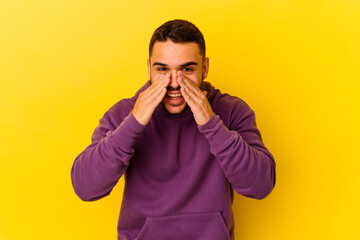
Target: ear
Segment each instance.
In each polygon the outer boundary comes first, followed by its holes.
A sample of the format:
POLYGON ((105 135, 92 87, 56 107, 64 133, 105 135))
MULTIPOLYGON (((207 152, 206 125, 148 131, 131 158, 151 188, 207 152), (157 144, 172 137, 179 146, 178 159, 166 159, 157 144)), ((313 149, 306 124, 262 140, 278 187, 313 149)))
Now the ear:
POLYGON ((147 62, 148 74, 148 78, 150 81, 151 77, 151 68, 150 61, 148 58, 147 62))
POLYGON ((203 80, 207 77, 209 69, 209 58, 207 58, 209 57, 205 58, 203 65, 203 80))

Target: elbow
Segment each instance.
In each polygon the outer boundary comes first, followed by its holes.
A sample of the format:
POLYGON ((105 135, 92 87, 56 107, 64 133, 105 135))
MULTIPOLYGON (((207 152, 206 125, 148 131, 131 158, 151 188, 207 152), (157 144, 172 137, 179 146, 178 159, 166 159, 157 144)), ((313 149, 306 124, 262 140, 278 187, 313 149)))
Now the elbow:
POLYGON ((108 193, 102 196, 93 197, 88 194, 76 193, 76 194, 82 201, 89 202, 95 201, 107 196, 108 195, 110 194, 108 193))
POLYGON ((82 180, 82 179, 72 168, 71 175, 71 179, 73 188, 76 195, 83 201, 89 202, 98 200, 109 195, 111 191, 105 191, 103 192, 99 191, 95 191, 96 187, 92 186, 91 181, 82 180))
POLYGON ((82 174, 83 176, 81 169, 78 164, 78 159, 81 154, 75 159, 75 160, 72 166, 70 174, 71 176, 71 181, 73 189, 76 195, 83 201, 91 201, 90 195, 86 193, 88 192, 86 185, 86 180, 85 182, 82 178, 82 174))
POLYGON ((256 185, 258 185, 257 190, 257 194, 253 197, 256 199, 261 200, 266 198, 273 190, 275 186, 276 180, 275 171, 275 167, 273 167, 270 172, 269 177, 268 177, 263 181, 260 183, 256 185))
POLYGON ((276 174, 275 163, 273 159, 274 158, 271 158, 269 163, 270 163, 267 168, 267 171, 264 172, 264 178, 260 178, 257 180, 259 180, 257 184, 256 185, 257 193, 254 198, 260 200, 261 200, 267 197, 273 190, 275 186, 276 182, 276 174))
POLYGON ((256 194, 254 194, 252 198, 259 200, 262 200, 266 198, 272 191, 274 187, 275 186, 266 186, 265 188, 264 186, 261 190, 256 192, 256 194))
POLYGON ((249 198, 260 200, 265 199, 272 191, 274 187, 274 186, 267 184, 263 184, 263 183, 261 184, 257 184, 247 188, 239 188, 233 187, 234 190, 239 194, 249 198))
POLYGON ((82 181, 81 177, 78 173, 77 175, 74 167, 73 167, 71 171, 71 180, 73 189, 75 193, 82 201, 86 201, 87 202, 96 200, 96 198, 94 198, 90 192, 91 192, 89 187, 87 186, 86 181, 82 181))
POLYGON ((263 186, 258 186, 247 191, 241 191, 234 188, 235 191, 240 194, 246 197, 247 197, 258 200, 262 200, 266 198, 272 192, 273 188, 273 187, 266 186, 262 185, 263 186))
POLYGON ((74 187, 74 189, 76 194, 82 201, 88 202, 93 201, 92 198, 89 197, 89 195, 77 190, 76 191, 74 187))
POLYGON ((242 188, 234 188, 235 191, 243 196, 259 200, 265 199, 273 190, 275 186, 276 180, 275 167, 272 167, 268 174, 267 174, 263 177, 259 177, 254 181, 251 183, 248 182, 248 184, 246 188, 242 187, 242 188))
POLYGON ((80 184, 78 182, 72 172, 71 177, 73 189, 76 195, 83 201, 91 201, 91 197, 87 193, 87 191, 85 191, 83 186, 80 184))
POLYGON ((234 189, 235 191, 244 196, 247 197, 259 200, 262 200, 266 198, 272 191, 274 187, 266 184, 268 186, 262 185, 258 185, 257 187, 253 188, 250 190, 245 192, 234 189))
POLYGON ((91 193, 91 190, 85 186, 83 186, 80 184, 76 184, 76 181, 72 180, 73 188, 75 193, 82 201, 89 202, 95 201, 100 199, 110 194, 110 192, 108 192, 102 195, 91 193))

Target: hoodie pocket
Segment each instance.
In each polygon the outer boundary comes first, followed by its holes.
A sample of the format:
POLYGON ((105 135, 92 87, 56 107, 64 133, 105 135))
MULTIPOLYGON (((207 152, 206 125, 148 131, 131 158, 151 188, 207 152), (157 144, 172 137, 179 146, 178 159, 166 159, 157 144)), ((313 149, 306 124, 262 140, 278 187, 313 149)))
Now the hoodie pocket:
POLYGON ((163 217, 147 217, 144 225, 136 240, 160 240, 164 239, 181 240, 185 239, 198 240, 226 240, 230 239, 229 233, 220 212, 214 213, 203 213, 179 215, 163 217))

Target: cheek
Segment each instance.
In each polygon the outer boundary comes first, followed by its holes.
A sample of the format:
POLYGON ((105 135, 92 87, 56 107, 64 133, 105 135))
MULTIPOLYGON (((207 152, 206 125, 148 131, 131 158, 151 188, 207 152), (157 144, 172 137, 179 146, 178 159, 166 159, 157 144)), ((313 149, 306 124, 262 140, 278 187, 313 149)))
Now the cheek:
POLYGON ((190 76, 186 76, 194 83, 198 86, 200 86, 202 82, 202 76, 198 74, 194 75, 196 74, 190 76))

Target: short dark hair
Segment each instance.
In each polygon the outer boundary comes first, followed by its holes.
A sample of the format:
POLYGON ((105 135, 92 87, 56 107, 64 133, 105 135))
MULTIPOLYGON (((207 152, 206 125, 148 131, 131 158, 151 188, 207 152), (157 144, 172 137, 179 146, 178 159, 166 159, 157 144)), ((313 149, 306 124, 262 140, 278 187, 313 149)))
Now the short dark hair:
POLYGON ((151 56, 153 47, 156 41, 163 42, 170 40, 176 43, 194 42, 198 44, 200 51, 200 53, 205 60, 205 49, 206 51, 205 43, 203 35, 197 27, 192 23, 188 21, 179 19, 176 19, 166 22, 159 27, 155 30, 150 41, 149 48, 149 57, 151 56))

